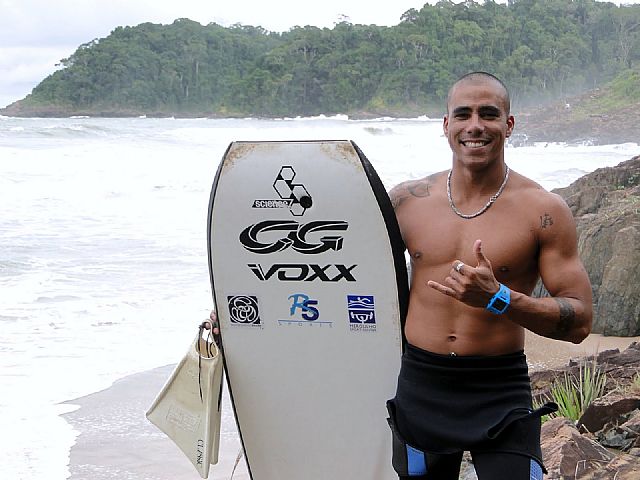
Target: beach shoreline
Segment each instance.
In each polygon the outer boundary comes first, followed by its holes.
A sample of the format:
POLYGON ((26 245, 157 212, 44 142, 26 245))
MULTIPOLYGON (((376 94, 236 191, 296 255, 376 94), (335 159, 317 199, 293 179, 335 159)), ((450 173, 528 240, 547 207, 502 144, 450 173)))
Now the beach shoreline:
POLYGON ((578 359, 587 356, 595 355, 606 350, 618 349, 623 352, 632 342, 640 342, 640 336, 632 337, 620 337, 604 336, 600 334, 590 334, 582 343, 578 344, 546 338, 527 331, 525 339, 525 351, 530 371, 535 371, 563 367, 572 359, 578 359))
MULTIPOLYGON (((109 480, 124 478, 134 478, 138 480, 192 480, 200 477, 179 449, 161 432, 145 419, 144 413, 160 390, 175 365, 166 365, 148 371, 127 376, 117 381, 110 388, 64 403, 79 406, 79 408, 62 416, 79 434, 70 453, 69 480, 109 480)), ((569 360, 615 348, 623 350, 634 341, 640 341, 640 337, 605 337, 595 334, 590 335, 582 344, 577 345, 549 339, 527 332, 525 351, 532 371, 565 366, 569 360)), ((240 445, 228 395, 223 396, 221 443, 219 463, 210 469, 209 478, 213 480, 229 480, 240 451, 240 445)), ((249 480, 244 459, 241 459, 233 476, 234 480, 249 480)))
MULTIPOLYGON (((165 365, 148 371, 127 376, 115 382, 109 388, 65 403, 81 407, 61 416, 79 433, 75 445, 71 448, 69 466, 69 480, 110 480, 128 478, 139 480, 193 480, 201 477, 186 457, 166 436, 146 419, 145 413, 171 373, 175 365, 165 365)), ((241 447, 232 416, 228 395, 223 400, 223 420, 219 461, 217 465, 212 465, 209 474, 209 480, 229 480, 241 447)), ((233 476, 233 480, 250 480, 243 459, 239 463, 233 476)))

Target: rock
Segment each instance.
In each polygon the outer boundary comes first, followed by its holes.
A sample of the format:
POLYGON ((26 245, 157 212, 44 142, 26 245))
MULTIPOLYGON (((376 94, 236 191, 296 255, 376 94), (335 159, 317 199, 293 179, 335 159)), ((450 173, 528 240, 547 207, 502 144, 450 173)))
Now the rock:
POLYGON ((621 385, 627 385, 625 396, 636 398, 640 392, 640 388, 631 388, 636 378, 640 373, 640 343, 634 341, 622 353, 618 349, 606 350, 599 353, 596 358, 590 356, 577 360, 571 359, 565 367, 531 372, 530 377, 533 397, 540 403, 547 401, 551 398, 550 393, 551 386, 558 377, 564 377, 565 373, 575 378, 579 378, 581 365, 594 362, 597 368, 605 374, 606 382, 603 396, 612 392, 621 392, 621 385))
POLYGON ((618 349, 606 350, 599 353, 595 359, 591 356, 578 360, 571 359, 565 367, 530 372, 530 377, 533 396, 544 403, 544 398, 550 398, 550 388, 556 379, 567 374, 575 378, 579 378, 581 366, 585 363, 595 362, 596 367, 602 372, 606 374, 605 394, 618 388, 620 384, 631 384, 636 375, 640 374, 640 343, 634 341, 622 353, 618 349))
POLYGON ((635 342, 622 352, 616 349, 600 352, 596 358, 592 356, 570 361, 564 368, 531 373, 532 392, 538 401, 544 400, 555 378, 579 374, 581 365, 594 362, 600 370, 606 374, 605 395, 593 402, 586 410, 578 422, 560 417, 549 419, 542 425, 541 444, 545 465, 549 472, 545 479, 615 480, 639 480, 640 472, 640 387, 635 380, 640 373, 640 344, 635 342))
POLYGON ((640 410, 634 410, 634 411, 621 415, 616 419, 618 423, 604 427, 596 436, 596 440, 602 445, 609 448, 614 448, 623 451, 630 451, 635 447, 640 447, 640 410), (625 423, 624 419, 628 419, 625 423))
POLYGON ((548 471, 547 479, 564 479, 587 478, 583 475, 591 474, 610 462, 614 459, 615 455, 595 442, 580 434, 571 421, 564 418, 554 418, 542 424, 541 439, 541 444, 545 466, 548 471))
POLYGON ((640 436, 640 410, 635 410, 632 414, 627 422, 622 425, 621 428, 628 430, 636 434, 636 436, 640 436))
POLYGON ((630 225, 617 231, 614 238, 612 255, 605 267, 599 292, 595 313, 598 328, 617 336, 637 336, 640 332, 640 302, 638 302, 640 285, 640 227, 630 225))
POLYGON ((640 385, 637 380, 640 370, 640 343, 634 341, 622 353, 617 349, 603 351, 596 355, 569 361, 564 368, 530 372, 533 397, 538 405, 549 399, 550 389, 555 379, 567 375, 577 377, 580 372, 580 366, 586 364, 594 365, 606 376, 605 394, 591 404, 578 422, 560 417, 548 419, 542 426, 541 443, 545 465, 549 472, 545 479, 616 480, 640 480, 640 385))
POLYGON ((633 441, 630 446, 629 453, 633 450, 640 450, 640 410, 635 410, 630 416, 629 420, 620 426, 620 429, 625 432, 627 438, 633 438, 633 441))
POLYGON ((554 142, 562 141, 571 143, 596 144, 604 145, 638 141, 638 132, 637 128, 640 108, 640 102, 630 101, 627 106, 614 108, 616 110, 601 111, 602 106, 598 99, 606 95, 606 89, 596 89, 550 105, 546 105, 528 112, 516 115, 518 131, 527 133, 529 142, 554 142), (585 110, 591 113, 584 116, 585 110))
POLYGON ((637 156, 614 167, 607 167, 598 169, 580 178, 567 187, 555 189, 554 192, 562 196, 566 201, 575 217, 579 218, 587 214, 596 213, 603 207, 611 205, 614 201, 626 196, 624 191, 628 189, 633 194, 638 195, 636 188, 640 183, 640 156, 637 156))
MULTIPOLYGON (((635 336, 640 334, 640 256, 640 155, 614 167, 599 169, 579 179, 568 187, 554 190, 565 199, 575 217, 577 226, 579 254, 589 275, 594 295, 594 306, 593 332, 616 336, 635 336)), ((544 296, 544 288, 538 285, 535 295, 544 296)))
POLYGON ((589 432, 595 433, 601 430, 608 424, 618 425, 625 422, 627 418, 621 421, 624 416, 629 414, 640 407, 640 393, 636 394, 626 394, 614 391, 604 397, 597 399, 589 405, 579 420, 577 425, 589 432))
POLYGON ((634 455, 613 453, 586 436, 580 434, 571 421, 563 418, 555 418, 544 423, 542 427, 541 443, 545 465, 548 471, 547 479, 578 480, 608 480, 612 479, 621 480, 638 480, 638 472, 640 472, 640 458, 634 455))
POLYGON ((617 429, 613 429, 605 432, 602 436, 598 437, 598 443, 603 446, 609 448, 613 448, 624 451, 630 448, 634 444, 634 440, 627 437, 624 432, 618 431, 617 429))
POLYGON ((635 370, 630 370, 630 372, 639 373, 640 365, 640 342, 632 342, 622 353, 617 349, 607 350, 599 353, 597 359, 597 363, 602 365, 626 367, 635 367, 635 370))
POLYGON ((595 480, 615 479, 616 480, 638 480, 640 469, 640 458, 632 455, 625 454, 619 456, 613 460, 601 470, 597 472, 593 478, 595 480))

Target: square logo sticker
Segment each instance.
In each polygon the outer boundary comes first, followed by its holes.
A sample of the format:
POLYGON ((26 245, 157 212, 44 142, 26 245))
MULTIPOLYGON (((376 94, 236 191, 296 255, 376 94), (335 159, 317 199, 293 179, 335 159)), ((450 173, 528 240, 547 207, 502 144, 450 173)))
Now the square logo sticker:
POLYGON ((347 304, 350 328, 351 331, 376 331, 375 303, 374 296, 368 295, 347 295, 347 304))
POLYGON ((238 295, 234 296, 228 296, 228 309, 231 323, 237 325, 242 325, 261 326, 261 322, 258 305, 258 301, 256 296, 244 295, 238 295))

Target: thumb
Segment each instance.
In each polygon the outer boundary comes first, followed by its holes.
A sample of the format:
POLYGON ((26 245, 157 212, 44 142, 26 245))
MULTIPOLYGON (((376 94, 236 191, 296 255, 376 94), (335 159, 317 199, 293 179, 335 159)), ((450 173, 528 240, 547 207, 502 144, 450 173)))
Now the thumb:
POLYGON ((479 239, 475 241, 474 246, 474 252, 478 262, 478 267, 482 266, 486 267, 491 268, 491 265, 489 261, 484 255, 482 251, 482 241, 479 239))

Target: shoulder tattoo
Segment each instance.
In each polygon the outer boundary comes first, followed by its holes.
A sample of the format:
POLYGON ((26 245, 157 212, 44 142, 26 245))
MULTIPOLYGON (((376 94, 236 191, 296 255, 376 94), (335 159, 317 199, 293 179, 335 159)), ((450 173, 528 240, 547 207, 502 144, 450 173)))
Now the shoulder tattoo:
POLYGON ((408 184, 407 189, 412 196, 420 198, 421 197, 425 197, 430 196, 430 188, 431 186, 427 179, 426 179, 408 184))
POLYGON ((571 330, 574 327, 576 319, 576 314, 574 308, 568 300, 564 298, 553 298, 558 303, 559 309, 559 320, 553 333, 555 338, 564 338, 571 330))
POLYGON ((422 180, 407 182, 393 189, 390 193, 391 202, 394 209, 396 209, 406 200, 411 197, 421 198, 430 196, 430 191, 431 185, 427 179, 422 179, 422 180))
POLYGON ((546 213, 542 216, 540 216, 540 225, 542 229, 544 229, 554 224, 553 218, 547 213, 546 213))
POLYGON ((389 194, 389 195, 393 209, 396 210, 403 202, 406 199, 407 195, 403 192, 401 192, 399 187, 395 187, 389 194))

